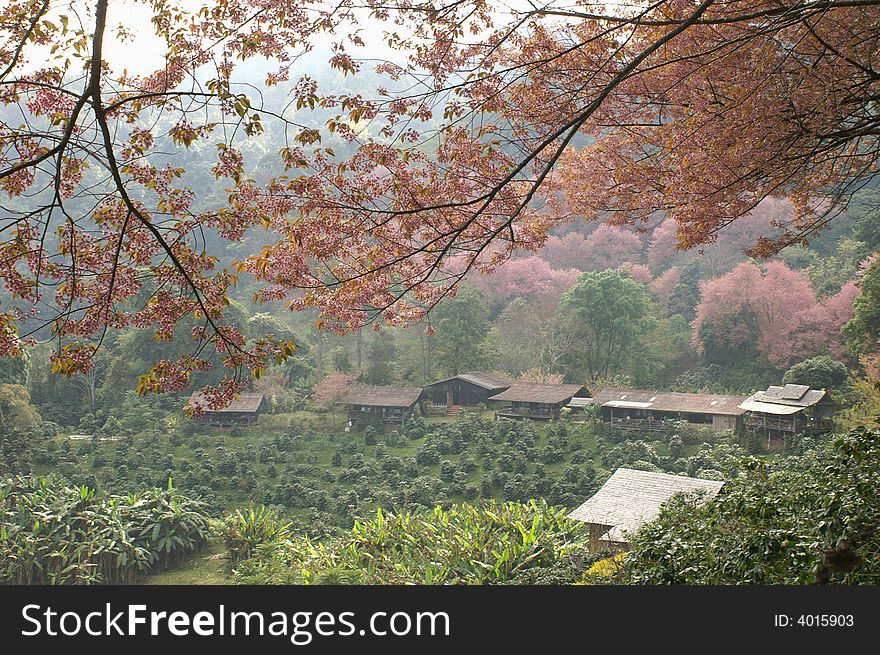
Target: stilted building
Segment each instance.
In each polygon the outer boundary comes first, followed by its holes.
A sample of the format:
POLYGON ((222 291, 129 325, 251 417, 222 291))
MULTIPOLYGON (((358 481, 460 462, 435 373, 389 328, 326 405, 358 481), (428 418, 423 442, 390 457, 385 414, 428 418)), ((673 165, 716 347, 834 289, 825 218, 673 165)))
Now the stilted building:
POLYGON ((811 389, 805 385, 787 384, 783 386, 771 386, 765 391, 758 392, 749 397, 739 406, 744 412, 744 428, 747 433, 764 437, 769 444, 775 439, 781 440, 788 436, 799 434, 815 435, 833 431, 832 417, 836 407, 829 393, 824 389, 811 389))
POLYGON ((745 396, 651 391, 638 389, 603 389, 594 396, 593 403, 600 405, 600 416, 617 428, 642 431, 666 432, 673 428, 672 421, 684 421, 696 427, 711 428, 714 433, 728 430, 737 431, 740 426, 740 420, 745 411, 739 405, 745 400, 745 396))
POLYGON ((487 404, 490 397, 511 387, 512 381, 490 373, 480 372, 469 372, 441 380, 428 385, 425 389, 428 401, 441 413, 445 413, 455 408, 487 404))

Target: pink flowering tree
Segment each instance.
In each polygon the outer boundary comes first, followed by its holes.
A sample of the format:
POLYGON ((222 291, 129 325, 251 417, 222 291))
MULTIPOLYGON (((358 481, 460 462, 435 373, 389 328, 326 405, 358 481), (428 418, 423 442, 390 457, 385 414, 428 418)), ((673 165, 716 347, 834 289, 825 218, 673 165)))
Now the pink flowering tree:
MULTIPOLYGON (((312 397, 315 405, 322 412, 332 412, 336 403, 348 394, 354 381, 356 376, 336 371, 332 371, 314 386, 312 397)), ((335 415, 334 417, 334 427, 335 425, 335 415)))
POLYGON ((619 267, 626 262, 639 262, 642 257, 643 244, 641 238, 634 232, 609 225, 601 224, 585 236, 576 232, 572 232, 561 237, 550 236, 538 255, 559 270, 572 268, 582 271, 593 271, 619 267))
MULTIPOLYGON (((16 356, 37 337, 56 341, 53 369, 68 375, 88 372, 107 331, 133 327, 170 340, 176 326, 186 326, 192 344, 182 356, 153 362, 137 388, 142 393, 183 390, 215 355, 229 376, 205 394, 211 406, 223 405, 244 387, 244 374, 259 376, 269 363, 290 357, 295 344, 269 335, 248 341, 225 316, 231 289, 243 276, 258 283, 257 301, 317 311, 319 326, 346 332, 373 321, 399 326, 420 320, 472 270, 492 272, 522 250, 534 252, 546 242, 549 229, 578 218, 640 229, 663 213, 676 224, 679 248, 700 247, 772 196, 790 199, 793 214, 774 233, 760 235, 750 252, 759 256, 804 239, 827 222, 880 161, 877 60, 880 51, 879 2, 796 2, 788 8, 766 0, 680 2, 663 0, 637 9, 556 3, 533 6, 483 0, 431 5, 393 0, 377 3, 272 0, 132 0, 130 7, 98 0, 68 4, 36 0, 10 0, 0 5, 0 191, 5 195, 0 240, 0 273, 7 298, 0 314, 0 356, 16 356), (378 78, 362 94, 322 88, 312 76, 295 71, 307 55, 309 68, 321 65, 346 77, 371 67, 378 78), (254 244, 228 262, 210 247, 214 238, 254 244), (132 71, 117 53, 139 51, 145 70, 132 71), (244 63, 267 68, 259 87, 240 70, 244 63), (466 265, 453 273, 446 263, 458 255, 466 265), (206 180, 214 180, 220 191, 207 194, 206 180), (376 46, 389 54, 376 64, 376 46)), ((588 250, 591 270, 638 260, 622 252, 635 244, 632 233, 606 229, 588 250)))
POLYGON ((791 223, 794 211, 790 202, 770 197, 765 199, 750 212, 713 233, 710 240, 695 250, 688 250, 684 247, 687 241, 686 230, 673 219, 667 218, 658 223, 651 232, 647 254, 647 263, 653 271, 659 272, 674 264, 679 266, 684 262, 697 256, 708 271, 717 276, 725 273, 744 260, 743 251, 763 237, 781 234, 782 226, 791 223))
POLYGON ((695 346, 705 349, 708 335, 733 351, 751 346, 776 367, 783 369, 796 362, 829 352, 840 358, 843 354, 841 328, 853 315, 853 301, 859 291, 854 283, 849 283, 834 296, 819 301, 805 272, 791 270, 783 262, 773 261, 762 268, 750 263, 741 264, 724 276, 701 283, 701 294, 696 317, 693 323, 695 346))
POLYGON ((626 262, 636 262, 640 260, 643 247, 641 238, 633 232, 610 225, 600 225, 586 238, 584 271, 597 271, 619 267, 626 262))
POLYGON ((589 257, 587 249, 587 237, 578 232, 570 232, 562 236, 550 236, 543 247, 538 251, 538 255, 556 269, 575 269, 584 271, 588 265, 589 257))
POLYGON ((577 280, 579 273, 576 269, 559 270, 552 268, 548 262, 536 256, 509 260, 490 274, 484 275, 472 275, 468 280, 474 286, 483 290, 492 306, 503 305, 516 298, 533 298, 542 297, 548 302, 557 303, 562 294, 572 287, 577 280))
POLYGON ((662 307, 666 308, 668 304, 673 291, 680 279, 680 270, 676 267, 671 267, 665 271, 651 282, 649 287, 654 297, 662 307))
POLYGON ((631 277, 638 282, 650 287, 652 280, 652 275, 649 268, 640 264, 629 262, 625 262, 617 268, 620 270, 628 272, 631 277))

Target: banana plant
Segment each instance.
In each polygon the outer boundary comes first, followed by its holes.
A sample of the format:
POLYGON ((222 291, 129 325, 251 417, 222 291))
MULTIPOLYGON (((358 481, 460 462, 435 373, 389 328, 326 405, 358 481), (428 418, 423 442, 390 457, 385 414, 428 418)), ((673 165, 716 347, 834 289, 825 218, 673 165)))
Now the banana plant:
POLYGON ((205 545, 208 533, 207 504, 181 495, 171 487, 124 496, 105 495, 87 486, 70 486, 53 477, 20 476, 0 482, 0 583, 27 584, 83 584, 132 582, 140 575, 150 570, 176 565, 205 545))

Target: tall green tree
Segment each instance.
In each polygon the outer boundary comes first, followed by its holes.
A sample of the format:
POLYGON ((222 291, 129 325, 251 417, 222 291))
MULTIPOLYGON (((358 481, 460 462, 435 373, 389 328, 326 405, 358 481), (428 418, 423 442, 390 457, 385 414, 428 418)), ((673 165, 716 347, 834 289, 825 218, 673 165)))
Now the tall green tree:
POLYGON ((644 338, 633 346, 639 349, 634 352, 631 373, 633 381, 637 386, 667 387, 683 372, 696 367, 699 362, 699 356, 692 347, 692 333, 689 325, 682 315, 676 314, 668 317, 663 317, 656 321, 653 328, 645 334, 644 338))
POLYGON ((628 272, 609 269, 604 271, 584 273, 579 278, 575 286, 563 295, 559 311, 575 332, 576 338, 569 358, 568 377, 574 379, 585 377, 594 380, 616 374, 624 374, 630 370, 635 353, 641 350, 640 341, 655 325, 652 300, 646 287, 633 279, 628 272))
POLYGON ((391 383, 394 378, 394 364, 397 354, 397 349, 394 337, 389 330, 383 330, 374 334, 368 349, 369 363, 364 373, 363 379, 367 384, 384 385, 391 383))
POLYGON ((404 383, 415 386, 424 386, 436 380, 434 373, 434 355, 433 350, 434 340, 433 336, 429 335, 422 329, 414 328, 399 330, 397 334, 397 343, 399 354, 397 362, 400 374, 400 378, 404 383))
POLYGON ((50 357, 54 349, 52 344, 37 344, 29 350, 30 364, 30 373, 28 377, 28 386, 31 402, 38 410, 42 418, 63 425, 77 425, 82 417, 89 412, 89 403, 85 397, 83 388, 75 378, 50 373, 50 357))
POLYGON ((826 355, 822 355, 799 362, 790 367, 783 376, 783 383, 799 384, 808 386, 815 389, 832 389, 840 387, 846 380, 848 376, 848 370, 846 366, 826 355))
POLYGON ((436 362, 444 374, 457 375, 466 371, 484 367, 489 362, 487 343, 487 337, 490 327, 488 306, 483 291, 463 285, 455 296, 444 299, 432 312, 431 321, 436 333, 432 336, 436 362))
POLYGON ((880 345, 880 259, 873 262, 865 271, 858 282, 860 295, 853 300, 854 316, 843 328, 843 333, 855 358, 862 354, 874 354, 880 345))
POLYGON ((825 257, 817 257, 807 268, 813 288, 820 297, 832 295, 840 291, 844 284, 856 276, 860 263, 865 254, 865 243, 848 238, 843 238, 837 242, 835 254, 825 257))
POLYGON ((700 294, 699 283, 703 274, 701 262, 695 259, 688 262, 682 266, 680 270, 679 281, 673 289, 668 302, 668 308, 669 314, 680 314, 689 322, 694 320, 696 313, 696 308, 700 300, 700 294))
POLYGON ((23 356, 17 357, 0 357, 0 383, 13 384, 26 384, 29 359, 26 351, 23 356))
POLYGON ((30 395, 24 386, 16 384, 9 384, 1 383, 0 388, 0 430, 6 432, 14 430, 21 431, 32 429, 41 423, 41 418, 37 410, 31 403, 30 395))
POLYGON ((866 188, 855 195, 849 207, 849 215, 854 223, 852 232, 853 238, 865 244, 865 255, 880 249, 880 221, 878 221, 878 212, 880 212, 880 190, 873 188, 866 188))
POLYGON ((702 358, 705 365, 717 365, 725 367, 735 367, 746 362, 753 362, 758 358, 759 354, 756 343, 760 330, 757 317, 751 308, 746 307, 737 312, 730 313, 717 322, 705 322, 698 327, 697 333, 702 350, 702 358), (755 336, 737 340, 731 339, 731 335, 740 333, 755 336))

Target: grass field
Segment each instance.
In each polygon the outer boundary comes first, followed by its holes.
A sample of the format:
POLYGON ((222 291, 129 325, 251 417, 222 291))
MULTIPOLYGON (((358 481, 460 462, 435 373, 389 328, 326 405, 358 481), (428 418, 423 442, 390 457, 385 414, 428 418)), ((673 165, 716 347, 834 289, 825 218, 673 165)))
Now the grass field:
POLYGON ((151 585, 215 585, 228 584, 226 573, 226 558, 222 545, 213 541, 210 545, 182 567, 177 569, 143 577, 138 584, 151 585))

